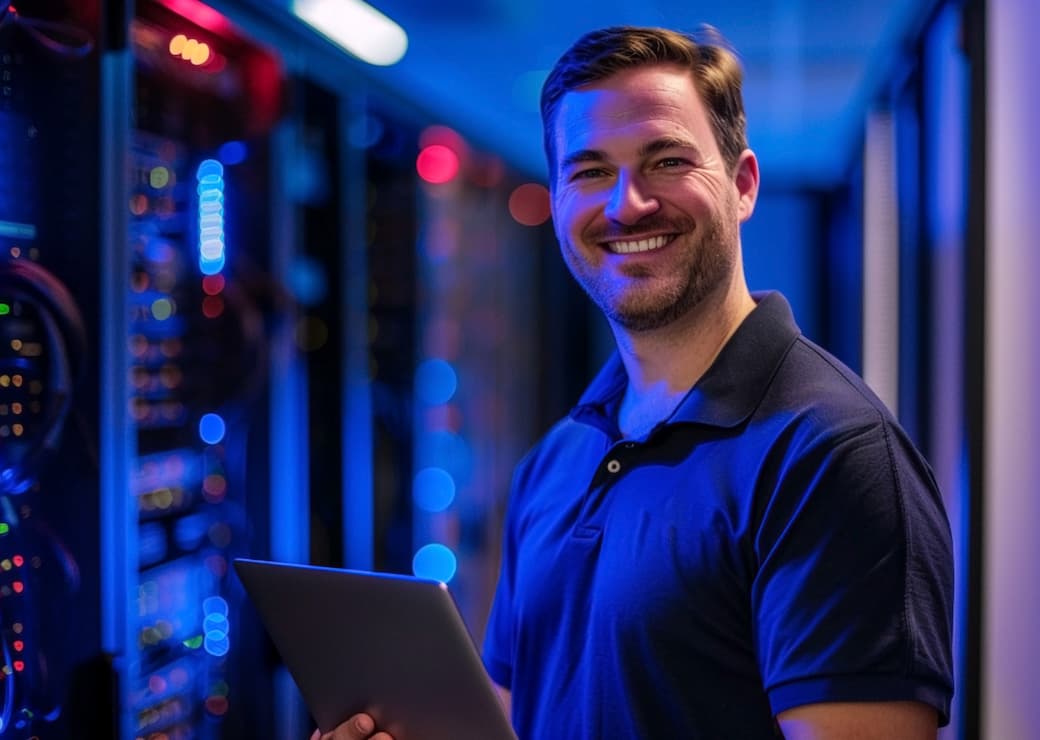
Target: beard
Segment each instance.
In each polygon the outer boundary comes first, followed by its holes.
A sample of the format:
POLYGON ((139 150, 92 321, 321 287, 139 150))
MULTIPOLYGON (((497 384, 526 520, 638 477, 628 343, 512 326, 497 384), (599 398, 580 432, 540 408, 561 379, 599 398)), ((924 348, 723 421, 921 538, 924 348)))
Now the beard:
MULTIPOLYGON (((647 332, 667 326, 689 313, 730 280, 736 267, 739 239, 735 204, 727 204, 697 231, 689 219, 665 219, 651 217, 637 226, 623 231, 623 235, 638 238, 641 233, 668 231, 680 234, 679 239, 688 241, 685 245, 672 244, 665 248, 681 250, 663 277, 646 265, 631 265, 626 268, 622 279, 603 271, 590 268, 589 263, 580 257, 572 245, 564 250, 567 263, 576 280, 611 322, 630 332, 647 332)), ((609 235, 618 236, 617 229, 609 232, 604 230, 583 234, 584 244, 599 244, 609 235)))

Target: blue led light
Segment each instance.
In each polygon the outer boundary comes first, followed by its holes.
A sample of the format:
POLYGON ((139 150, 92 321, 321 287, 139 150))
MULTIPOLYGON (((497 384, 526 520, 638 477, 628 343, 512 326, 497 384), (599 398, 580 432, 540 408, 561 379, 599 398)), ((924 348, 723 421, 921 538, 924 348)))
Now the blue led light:
POLYGON ((213 275, 218 273, 225 267, 225 252, 224 185, 222 164, 215 160, 209 159, 201 162, 196 172, 198 198, 199 264, 201 272, 205 275, 213 275))
POLYGON ((230 648, 230 644, 226 633, 215 629, 214 631, 206 633, 204 640, 204 648, 208 654, 217 657, 221 657, 227 654, 230 648))
POLYGON ((430 467, 419 471, 416 475, 413 484, 413 497, 417 506, 421 509, 430 512, 439 512, 448 508, 453 502, 456 491, 455 481, 449 473, 441 468, 430 467))
POLYGON ((457 560, 453 551, 442 544, 432 543, 424 546, 417 551, 413 558, 413 571, 416 576, 446 583, 450 582, 457 570, 457 560))
POLYGON ((227 618, 228 606, 226 600, 218 596, 210 596, 203 601, 203 609, 205 616, 203 622, 204 639, 203 646, 206 652, 216 657, 221 657, 227 654, 230 648, 229 636, 230 626, 227 618))
POLYGON ((248 154, 248 150, 246 144, 240 141, 228 141, 219 148, 217 156, 220 161, 226 165, 232 165, 239 164, 245 160, 248 154))
POLYGON ((421 363, 416 370, 415 379, 415 390, 418 397, 427 404, 436 405, 448 402, 454 395, 457 389, 457 375, 451 364, 441 359, 430 359, 421 363))
POLYGON ((221 632, 226 635, 229 630, 229 623, 227 619, 224 615, 216 614, 208 614, 203 621, 203 630, 208 635, 215 632, 221 632))
POLYGON ((211 445, 219 443, 224 438, 226 431, 226 426, 224 420, 218 415, 213 413, 209 413, 202 416, 199 422, 199 435, 202 441, 211 445))
POLYGON ((227 601, 223 598, 218 596, 212 596, 206 598, 203 602, 203 611, 205 615, 218 614, 223 616, 227 616, 229 609, 227 601))
POLYGON ((225 265, 225 259, 222 254, 221 257, 217 260, 206 261, 200 260, 200 270, 203 275, 215 275, 220 273, 223 269, 225 265))

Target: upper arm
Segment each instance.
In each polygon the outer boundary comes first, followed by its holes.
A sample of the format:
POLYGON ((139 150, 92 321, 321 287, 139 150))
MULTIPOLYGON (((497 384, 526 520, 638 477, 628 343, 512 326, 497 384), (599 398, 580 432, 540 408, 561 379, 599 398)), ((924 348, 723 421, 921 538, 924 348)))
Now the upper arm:
POLYGON ((923 703, 910 701, 895 701, 891 702, 835 702, 808 704, 781 712, 777 718, 786 740, 884 740, 888 738, 899 738, 903 740, 934 740, 937 735, 937 714, 934 708, 923 703))

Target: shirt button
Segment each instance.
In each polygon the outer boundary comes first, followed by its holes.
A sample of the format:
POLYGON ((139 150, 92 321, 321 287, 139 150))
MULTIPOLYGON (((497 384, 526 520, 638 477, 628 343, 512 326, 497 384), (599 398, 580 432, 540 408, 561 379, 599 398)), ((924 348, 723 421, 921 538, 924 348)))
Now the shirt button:
POLYGON ((620 471, 621 465, 619 461, 615 459, 611 459, 607 464, 607 468, 608 472, 612 473, 616 473, 620 471))

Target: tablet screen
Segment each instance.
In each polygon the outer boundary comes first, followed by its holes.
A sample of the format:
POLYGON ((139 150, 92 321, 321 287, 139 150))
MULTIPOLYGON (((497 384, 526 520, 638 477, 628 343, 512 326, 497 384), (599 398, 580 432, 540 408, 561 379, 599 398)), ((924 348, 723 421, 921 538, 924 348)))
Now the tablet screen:
POLYGON ((379 729, 389 732, 397 740, 515 740, 515 735, 471 637, 445 584, 414 577, 243 559, 234 560, 235 569, 276 648, 297 685, 319 728, 326 732, 361 710, 372 715, 379 729))

